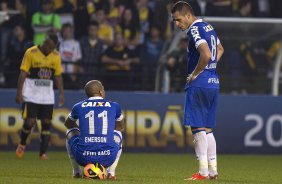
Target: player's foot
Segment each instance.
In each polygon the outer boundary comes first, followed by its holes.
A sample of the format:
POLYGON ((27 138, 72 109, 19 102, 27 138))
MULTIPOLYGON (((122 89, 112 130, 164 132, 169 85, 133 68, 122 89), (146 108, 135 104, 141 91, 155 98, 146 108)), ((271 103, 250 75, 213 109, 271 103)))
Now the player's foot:
POLYGON ((213 180, 217 180, 218 179, 218 175, 214 175, 214 176, 209 175, 209 179, 213 180))
POLYGON ((39 158, 41 160, 48 160, 49 159, 47 155, 44 153, 40 155, 39 158))
POLYGON ((199 173, 195 173, 189 178, 183 179, 186 180, 202 180, 209 179, 209 177, 207 176, 203 176, 199 173))
POLYGON ((107 175, 107 179, 110 180, 117 180, 117 177, 116 176, 112 176, 110 173, 107 175))
POLYGON ((18 158, 22 158, 25 152, 25 150, 26 146, 24 145, 18 144, 16 151, 16 157, 18 158))
POLYGON ((82 178, 82 174, 78 173, 74 174, 76 175, 73 175, 74 180, 75 179, 82 178))

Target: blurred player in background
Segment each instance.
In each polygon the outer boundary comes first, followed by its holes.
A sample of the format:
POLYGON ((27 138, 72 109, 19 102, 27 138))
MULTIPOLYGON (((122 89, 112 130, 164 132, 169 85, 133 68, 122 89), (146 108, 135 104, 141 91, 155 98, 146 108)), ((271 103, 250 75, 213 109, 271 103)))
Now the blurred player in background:
POLYGON ((50 129, 53 111, 54 101, 53 78, 55 78, 56 85, 60 92, 59 101, 59 105, 63 105, 64 101, 64 92, 62 78, 62 71, 60 53, 55 50, 58 42, 58 37, 54 34, 49 34, 41 46, 34 46, 28 49, 25 53, 20 69, 21 70, 18 81, 18 85, 16 97, 16 103, 23 103, 23 116, 24 122, 20 137, 21 141, 16 150, 16 156, 19 158, 23 157, 25 151, 27 138, 30 133, 32 128, 36 123, 37 118, 41 120, 41 131, 40 152, 39 156, 42 161, 48 159, 46 153, 50 139, 50 129))
POLYGON ((217 36, 213 27, 209 24, 201 19, 197 19, 191 6, 187 3, 183 1, 179 1, 173 5, 173 7, 171 11, 173 20, 176 26, 187 33, 188 39, 188 45, 187 66, 188 74, 186 86, 185 85, 186 97, 184 111, 184 126, 190 126, 193 134, 194 139, 196 156, 199 162, 199 171, 191 176, 193 177, 186 179, 188 180, 218 179, 216 148, 216 142, 212 131, 216 124, 216 112, 219 93, 219 81, 216 69, 217 62, 221 57, 224 50, 217 36))
POLYGON ((73 170, 73 177, 78 178, 82 176, 82 174, 79 165, 84 166, 90 163, 98 163, 105 167, 108 167, 107 172, 108 179, 116 180, 115 170, 122 152, 122 136, 121 132, 123 128, 123 117, 119 103, 109 101, 105 99, 105 93, 104 88, 100 81, 92 80, 85 85, 85 91, 88 99, 82 101, 73 106, 72 110, 67 119, 65 125, 68 129, 66 134, 67 138, 66 146, 73 170), (79 119, 79 126, 75 123, 79 119))

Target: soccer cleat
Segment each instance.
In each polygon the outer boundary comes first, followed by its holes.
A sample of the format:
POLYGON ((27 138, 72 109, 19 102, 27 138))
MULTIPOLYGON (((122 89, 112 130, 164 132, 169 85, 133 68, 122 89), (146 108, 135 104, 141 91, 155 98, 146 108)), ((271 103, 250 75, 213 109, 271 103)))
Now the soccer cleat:
POLYGON ((210 174, 209 179, 213 180, 217 180, 218 179, 218 175, 211 176, 210 174))
POLYGON ((16 157, 18 158, 22 158, 24 155, 26 146, 24 145, 18 144, 16 151, 16 157))
POLYGON ((49 159, 47 155, 44 153, 38 157, 40 158, 38 159, 43 160, 48 160, 49 159))
POLYGON ((195 173, 189 178, 183 179, 186 180, 202 180, 209 179, 209 177, 207 176, 203 176, 199 173, 195 173))
POLYGON ((117 180, 117 177, 116 176, 112 176, 110 173, 107 175, 107 179, 110 180, 117 180))

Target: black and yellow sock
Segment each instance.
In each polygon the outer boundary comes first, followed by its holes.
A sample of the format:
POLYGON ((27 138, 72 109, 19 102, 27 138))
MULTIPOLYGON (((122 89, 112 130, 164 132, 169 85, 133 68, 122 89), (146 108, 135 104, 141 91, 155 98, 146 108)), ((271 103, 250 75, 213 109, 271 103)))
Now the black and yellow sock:
POLYGON ((45 154, 48 148, 48 146, 50 139, 50 123, 45 123, 43 124, 42 125, 41 135, 40 150, 40 155, 44 154, 44 152, 45 154))
POLYGON ((22 130, 21 131, 20 139, 21 138, 20 144, 22 145, 26 145, 26 141, 28 137, 31 132, 32 126, 28 125, 25 120, 22 130))

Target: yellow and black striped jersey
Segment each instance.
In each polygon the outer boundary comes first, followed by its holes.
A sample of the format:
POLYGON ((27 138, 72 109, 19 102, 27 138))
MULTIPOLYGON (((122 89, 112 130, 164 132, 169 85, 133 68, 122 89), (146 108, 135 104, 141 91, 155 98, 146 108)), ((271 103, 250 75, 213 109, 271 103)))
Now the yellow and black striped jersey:
POLYGON ((54 104, 54 99, 53 80, 54 76, 58 76, 62 74, 62 69, 60 55, 58 51, 52 51, 49 55, 45 56, 36 45, 27 50, 24 56, 20 69, 28 73, 28 75, 25 81, 23 88, 23 97, 25 102, 31 102, 39 104, 54 104))

